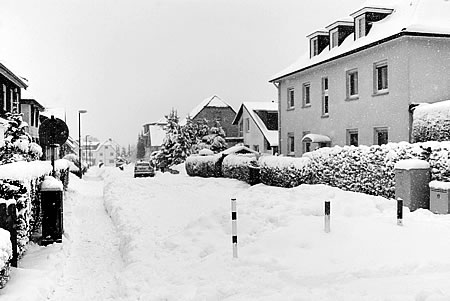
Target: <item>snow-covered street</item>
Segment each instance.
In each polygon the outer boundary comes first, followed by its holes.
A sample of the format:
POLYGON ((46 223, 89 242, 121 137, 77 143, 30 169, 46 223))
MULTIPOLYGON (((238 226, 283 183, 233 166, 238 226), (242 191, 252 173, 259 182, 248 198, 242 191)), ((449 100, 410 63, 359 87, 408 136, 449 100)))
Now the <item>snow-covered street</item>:
POLYGON ((426 210, 405 211, 404 227, 396 226, 395 201, 349 192, 321 185, 304 185, 290 189, 261 185, 252 186, 233 179, 187 177, 180 166, 181 174, 177 175, 157 173, 154 178, 133 179, 131 169, 91 169, 83 181, 72 176, 65 202, 65 235, 63 244, 44 247, 32 245, 5 289, 0 290, 0 300, 256 300, 410 300, 419 301, 450 300, 448 281, 450 277, 450 217, 446 215, 435 215, 426 210), (236 197, 238 204, 238 227, 239 259, 232 259, 230 207, 230 197, 236 197), (332 200, 331 233, 324 233, 323 200, 332 200))

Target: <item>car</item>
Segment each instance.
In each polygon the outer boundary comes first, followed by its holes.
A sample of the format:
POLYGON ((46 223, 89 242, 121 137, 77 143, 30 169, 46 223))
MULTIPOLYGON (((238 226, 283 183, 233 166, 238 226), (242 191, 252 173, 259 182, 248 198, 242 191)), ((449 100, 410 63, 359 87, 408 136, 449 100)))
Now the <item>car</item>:
POLYGON ((137 162, 136 162, 134 170, 134 177, 152 177, 156 174, 155 173, 153 166, 147 161, 139 161, 137 162))

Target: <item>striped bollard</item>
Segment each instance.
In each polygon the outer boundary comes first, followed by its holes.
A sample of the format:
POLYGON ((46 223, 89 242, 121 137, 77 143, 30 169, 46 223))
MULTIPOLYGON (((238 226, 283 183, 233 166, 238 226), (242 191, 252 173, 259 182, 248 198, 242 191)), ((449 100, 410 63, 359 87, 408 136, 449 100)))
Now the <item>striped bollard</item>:
POLYGON ((399 226, 403 226, 403 201, 400 197, 398 198, 397 199, 397 225, 399 226))
POLYGON ((237 199, 233 198, 231 200, 232 228, 232 234, 233 254, 233 258, 237 258, 238 257, 237 246, 237 215, 236 204, 236 200, 237 199))
POLYGON ((325 201, 325 232, 328 233, 330 232, 330 201, 325 201))

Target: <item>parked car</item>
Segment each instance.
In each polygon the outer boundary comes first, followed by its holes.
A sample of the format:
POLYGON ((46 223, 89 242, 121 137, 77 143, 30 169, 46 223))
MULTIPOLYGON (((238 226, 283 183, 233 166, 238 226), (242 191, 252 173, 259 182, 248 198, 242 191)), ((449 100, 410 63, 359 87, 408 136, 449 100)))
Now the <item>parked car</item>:
POLYGON ((155 173, 153 166, 147 161, 139 161, 137 162, 136 162, 134 170, 134 177, 152 177, 156 174, 155 173))

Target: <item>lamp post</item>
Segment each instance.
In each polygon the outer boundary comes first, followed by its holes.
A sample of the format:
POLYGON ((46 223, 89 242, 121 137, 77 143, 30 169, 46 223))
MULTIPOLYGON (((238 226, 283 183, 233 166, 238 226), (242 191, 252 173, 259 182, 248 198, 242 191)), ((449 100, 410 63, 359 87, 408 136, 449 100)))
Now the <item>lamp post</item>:
POLYGON ((79 135, 79 166, 80 178, 82 178, 82 153, 81 149, 82 145, 81 134, 81 114, 87 113, 87 110, 79 110, 78 113, 78 117, 79 135))
POLYGON ((90 136, 89 134, 85 136, 85 153, 86 161, 88 165, 89 168, 90 164, 90 159, 88 154, 88 150, 89 152, 91 145, 90 147, 90 142, 88 145, 88 137, 90 136))

